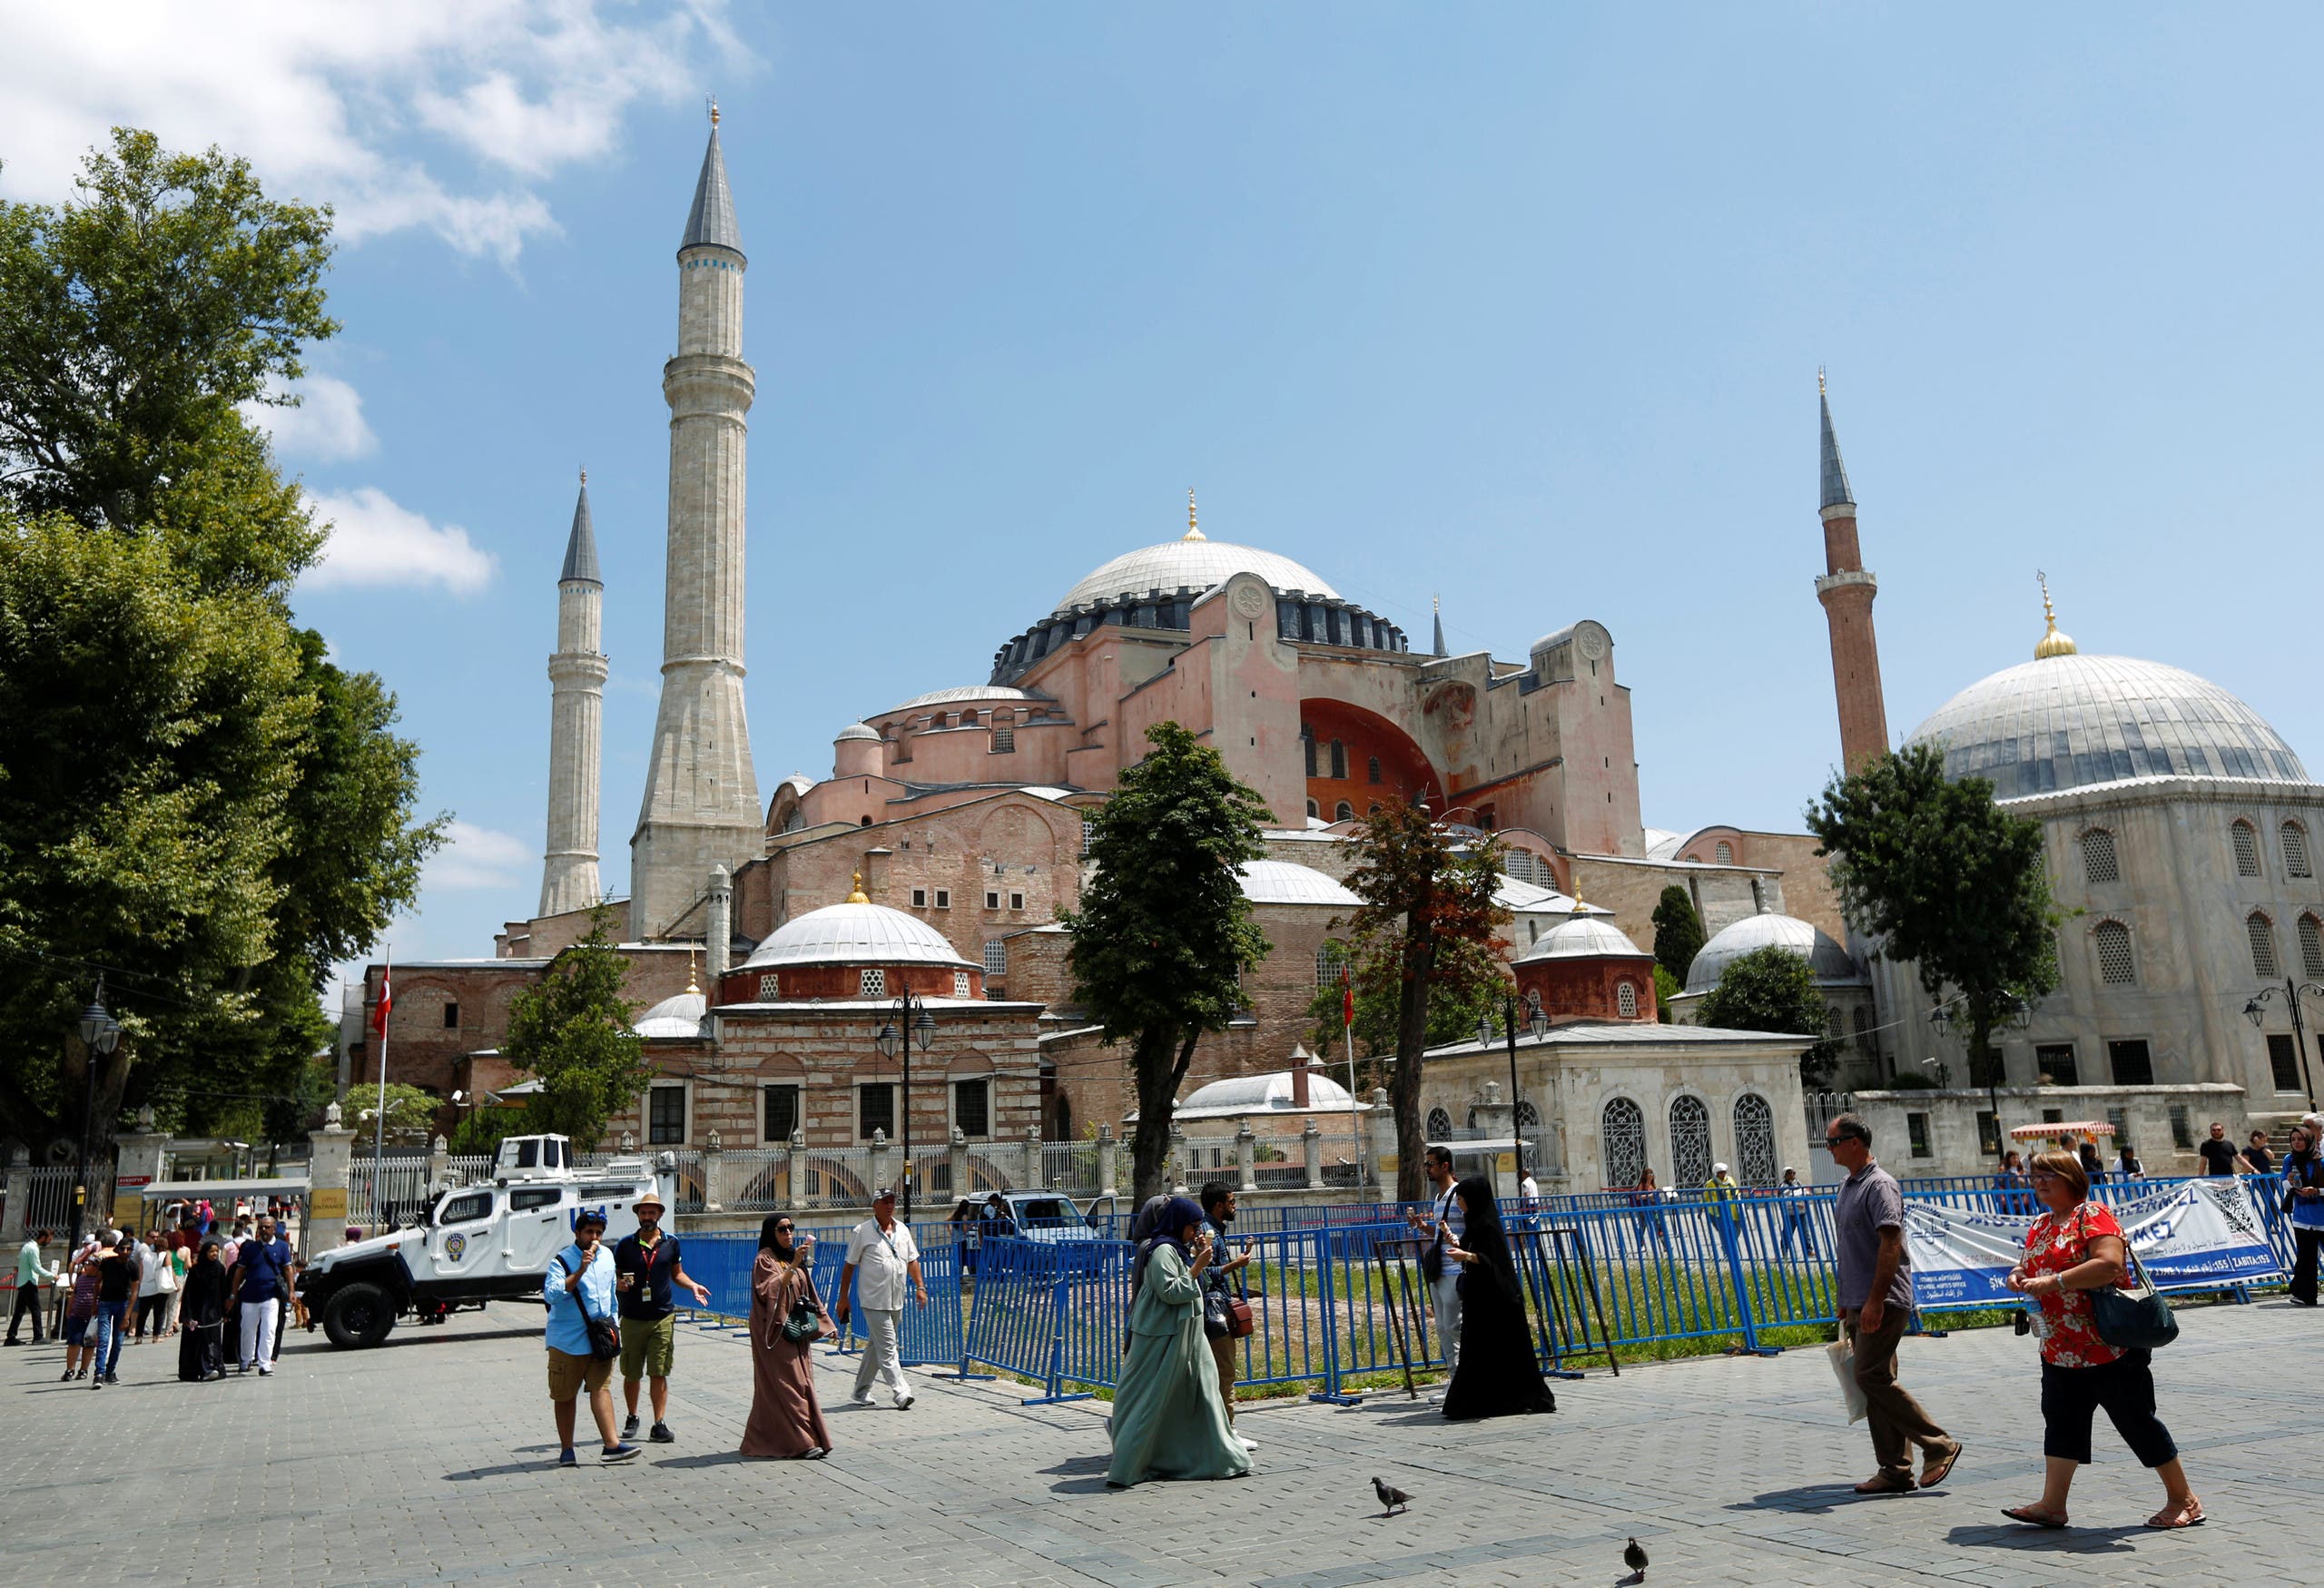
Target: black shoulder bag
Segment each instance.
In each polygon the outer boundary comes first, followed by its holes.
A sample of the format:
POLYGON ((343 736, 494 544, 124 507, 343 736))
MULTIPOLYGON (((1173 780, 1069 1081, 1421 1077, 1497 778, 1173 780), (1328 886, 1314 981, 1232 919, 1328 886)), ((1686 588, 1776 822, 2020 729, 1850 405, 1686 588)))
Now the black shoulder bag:
MULTIPOLYGON (((581 1307, 590 1345, 590 1356, 596 1360, 610 1361, 619 1357, 621 1346, 617 1323, 610 1318, 600 1318, 588 1314, 586 1303, 577 1288, 575 1294, 576 1304, 581 1307)), ((559 1256, 557 1260, 561 1270, 570 1277, 573 1271, 559 1256)))
POLYGON ((2174 1341, 2180 1331, 2171 1309, 2155 1288, 2123 1235, 2122 1239, 2126 1258, 2138 1287, 2126 1292, 2112 1283, 2092 1292, 2093 1327, 2104 1343, 2122 1350, 2159 1348, 2174 1341))

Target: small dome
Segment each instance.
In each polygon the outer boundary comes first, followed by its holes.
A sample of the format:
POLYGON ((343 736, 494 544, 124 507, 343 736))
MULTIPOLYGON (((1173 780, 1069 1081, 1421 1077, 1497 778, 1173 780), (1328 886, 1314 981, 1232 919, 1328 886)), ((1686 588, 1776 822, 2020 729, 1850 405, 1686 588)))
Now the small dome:
POLYGON ((1363 900, 1327 873, 1294 863, 1263 860, 1244 863, 1239 869, 1243 893, 1254 903, 1293 904, 1316 904, 1347 908, 1362 907, 1363 900))
POLYGON ((1001 703, 1048 701, 1050 697, 1019 688, 1001 686, 986 685, 950 687, 922 694, 907 700, 893 709, 901 712, 930 706, 989 701, 1001 703))
POLYGON ((2168 665, 2124 657, 2069 653, 2053 653, 1992 675, 1955 695, 1914 731, 1908 742, 1939 747, 1948 777, 1979 776, 1991 780, 1998 801, 2122 780, 2203 775, 2304 783, 2308 774, 2286 741, 2246 703, 2215 684, 2168 665))
POLYGON ((1646 957, 1631 939, 1608 921, 1596 916, 1580 914, 1547 931, 1516 962, 1522 963, 1555 959, 1618 956, 1646 957))
POLYGON ((783 925, 763 941, 744 963, 743 969, 836 965, 931 964, 975 970, 935 928, 902 912, 872 903, 841 903, 815 910, 783 925))
MULTIPOLYGON (((1292 1111, 1295 1108, 1293 1072, 1287 1070, 1224 1079, 1203 1085, 1173 1109, 1174 1119, 1292 1111)), ((1322 1070, 1309 1070, 1307 1111, 1347 1112, 1353 1100, 1344 1086, 1329 1079, 1322 1070)), ((1370 1105, 1357 1104, 1359 1110, 1370 1105)))
POLYGON ((835 736, 834 743, 862 741, 879 742, 881 735, 868 725, 859 721, 844 728, 835 736))
POLYGON ((1772 912, 1760 912, 1732 923, 1713 935, 1697 954, 1689 970, 1685 989, 1687 994, 1706 993, 1715 987, 1728 964, 1743 955, 1766 947, 1783 947, 1807 959, 1819 984, 1863 985, 1866 978, 1845 947, 1832 937, 1804 920, 1772 912))
POLYGON ((1218 541, 1180 539, 1133 550, 1106 563, 1072 587, 1054 610, 1061 614, 1077 606, 1118 597, 1137 598, 1187 589, 1200 595, 1244 571, 1256 575, 1278 592, 1298 592, 1319 597, 1336 598, 1338 593, 1310 569, 1285 557, 1256 548, 1218 541))
POLYGON ((650 1008, 635 1021, 634 1029, 639 1036, 649 1039, 694 1039, 702 1035, 703 1023, 707 1009, 707 996, 697 991, 689 991, 664 1000, 650 1008))

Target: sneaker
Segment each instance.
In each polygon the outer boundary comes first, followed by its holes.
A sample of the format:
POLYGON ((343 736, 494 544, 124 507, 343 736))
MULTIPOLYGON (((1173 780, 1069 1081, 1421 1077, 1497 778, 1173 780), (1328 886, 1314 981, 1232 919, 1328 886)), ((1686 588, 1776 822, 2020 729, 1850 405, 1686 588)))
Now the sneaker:
POLYGON ((894 1403, 895 1408, 900 1411, 909 1410, 915 1403, 915 1396, 908 1393, 896 1398, 894 1403))
POLYGON ((799 1459, 810 1461, 820 1461, 825 1459, 827 1453, 822 1447, 811 1447, 803 1453, 799 1459))
POLYGON ((1256 1453, 1259 1447, 1257 1442, 1237 1435, 1234 1436, 1246 1453, 1256 1453))
POLYGON ((7 1346, 18 1346, 24 1343, 16 1338, 7 1338, 0 1342, 7 1346))
POLYGON ((80 1376, 74 1370, 68 1367, 61 1376, 60 1382, 72 1382, 80 1376))
POLYGON ((260 1366, 257 1375, 262 1378, 271 1377, 272 1374, 272 1368, 266 1366, 260 1366))
POLYGON ((867 1406, 872 1404, 872 1394, 868 1388, 855 1390, 852 1397, 853 1404, 867 1406))
POLYGON ((622 1438, 625 1441, 635 1436, 639 1429, 640 1420, 637 1415, 632 1414, 625 1418, 622 1430, 622 1438))
POLYGON ((90 1369, 84 1366, 70 1375, 71 1377, 77 1379, 84 1379, 89 1376, 90 1369))
POLYGON ((251 1366, 247 1361, 238 1364, 237 1371, 239 1375, 248 1375, 251 1370, 251 1366))
POLYGON ((566 1446, 560 1452, 556 1465, 560 1467, 577 1467, 577 1455, 573 1447, 566 1446))
POLYGON ((625 1442, 601 1449, 601 1463, 608 1465, 623 1463, 635 1459, 643 1454, 641 1447, 625 1442))
POLYGON ((656 1443, 675 1443, 675 1435, 665 1422, 657 1422, 652 1425, 649 1436, 651 1441, 656 1443))

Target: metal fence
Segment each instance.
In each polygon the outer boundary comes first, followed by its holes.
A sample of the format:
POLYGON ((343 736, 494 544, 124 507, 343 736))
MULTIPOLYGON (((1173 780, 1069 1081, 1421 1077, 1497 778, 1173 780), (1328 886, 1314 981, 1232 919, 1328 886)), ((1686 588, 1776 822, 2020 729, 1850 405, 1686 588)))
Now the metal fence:
MULTIPOLYGON (((30 1170, 22 1226, 26 1231, 47 1228, 61 1233, 72 1229, 75 1221, 75 1189, 80 1183, 74 1165, 33 1167, 30 1170)), ((109 1164, 92 1164, 89 1170, 87 1209, 80 1221, 85 1228, 97 1209, 110 1208, 114 1192, 114 1168, 109 1164)))

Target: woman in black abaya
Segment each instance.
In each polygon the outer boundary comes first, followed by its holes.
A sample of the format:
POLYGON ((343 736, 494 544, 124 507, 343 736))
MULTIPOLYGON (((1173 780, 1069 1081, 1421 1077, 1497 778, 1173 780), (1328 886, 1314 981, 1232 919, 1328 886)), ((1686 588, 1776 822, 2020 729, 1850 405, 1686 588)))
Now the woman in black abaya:
POLYGON ((1449 1421, 1555 1411, 1555 1398, 1542 1378, 1526 1315, 1524 1295, 1501 1221, 1492 1188, 1483 1178, 1472 1176, 1455 1188, 1466 1219, 1460 1244, 1446 1247, 1445 1258, 1461 1265, 1462 1322, 1457 1366, 1443 1402, 1443 1415, 1449 1421))
POLYGON ((223 1351, 222 1328, 229 1277, 220 1259, 219 1242, 204 1241, 197 1260, 191 1266, 181 1291, 181 1345, 178 1377, 186 1382, 201 1382, 222 1376, 223 1351))

